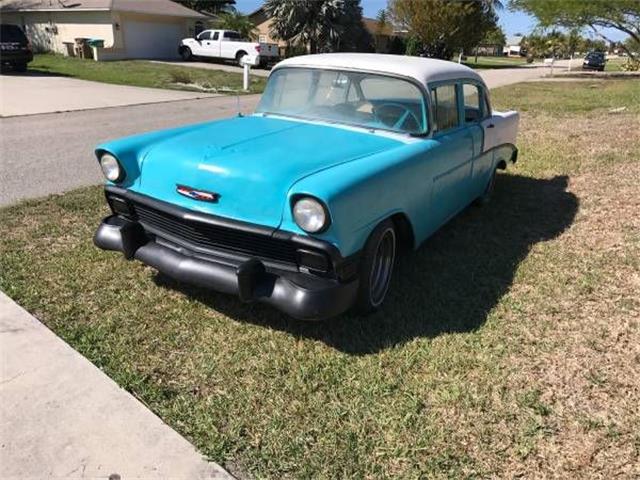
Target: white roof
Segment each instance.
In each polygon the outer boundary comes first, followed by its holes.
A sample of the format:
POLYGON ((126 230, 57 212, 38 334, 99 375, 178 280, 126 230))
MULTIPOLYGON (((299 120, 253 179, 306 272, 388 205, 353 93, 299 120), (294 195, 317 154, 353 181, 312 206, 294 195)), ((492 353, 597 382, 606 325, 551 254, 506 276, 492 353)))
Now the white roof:
POLYGON ((463 78, 470 78, 484 84, 482 78, 472 69, 463 65, 452 62, 442 60, 410 56, 366 53, 329 53, 292 57, 278 63, 274 69, 285 67, 296 67, 329 68, 351 70, 361 70, 411 77, 427 87, 427 83, 463 78))

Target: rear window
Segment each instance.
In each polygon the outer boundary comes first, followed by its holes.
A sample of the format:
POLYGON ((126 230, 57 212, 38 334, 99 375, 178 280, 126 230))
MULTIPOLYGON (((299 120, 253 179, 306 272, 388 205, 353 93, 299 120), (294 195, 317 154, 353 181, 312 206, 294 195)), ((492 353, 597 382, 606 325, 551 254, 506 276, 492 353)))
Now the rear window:
POLYGON ((242 37, 241 36, 238 32, 230 31, 225 31, 223 37, 225 38, 223 39, 234 40, 241 40, 242 37))
POLYGON ((0 26, 0 41, 5 42, 25 42, 27 41, 26 37, 23 32, 18 26, 14 25, 8 25, 4 24, 0 26))

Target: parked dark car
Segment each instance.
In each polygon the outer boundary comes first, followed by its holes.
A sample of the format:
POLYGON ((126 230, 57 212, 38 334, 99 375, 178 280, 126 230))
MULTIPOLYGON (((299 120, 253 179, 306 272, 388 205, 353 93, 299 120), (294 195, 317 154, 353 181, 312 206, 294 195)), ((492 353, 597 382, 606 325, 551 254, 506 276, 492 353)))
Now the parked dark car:
POLYGON ((30 42, 23 31, 19 26, 10 24, 0 24, 0 66, 10 65, 16 71, 23 72, 27 70, 27 64, 33 60, 33 54, 30 42))
POLYGON ((589 52, 586 56, 583 62, 583 69, 587 70, 593 70, 604 71, 606 62, 605 54, 602 52, 589 52))

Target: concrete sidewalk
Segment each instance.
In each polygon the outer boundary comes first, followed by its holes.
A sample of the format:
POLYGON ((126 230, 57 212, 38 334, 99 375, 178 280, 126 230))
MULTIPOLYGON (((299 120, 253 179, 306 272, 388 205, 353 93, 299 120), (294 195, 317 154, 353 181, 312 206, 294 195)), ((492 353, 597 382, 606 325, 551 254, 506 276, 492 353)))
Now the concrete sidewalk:
POLYGON ((0 80, 0 116, 12 116, 62 112, 175 101, 211 97, 217 95, 195 92, 179 91, 155 88, 148 88, 102 83, 57 76, 28 72, 24 74, 3 74, 0 80))
POLYGON ((0 291, 0 479, 50 478, 106 478, 139 479, 233 479, 222 468, 203 459, 190 444, 133 397, 4 294, 0 291))

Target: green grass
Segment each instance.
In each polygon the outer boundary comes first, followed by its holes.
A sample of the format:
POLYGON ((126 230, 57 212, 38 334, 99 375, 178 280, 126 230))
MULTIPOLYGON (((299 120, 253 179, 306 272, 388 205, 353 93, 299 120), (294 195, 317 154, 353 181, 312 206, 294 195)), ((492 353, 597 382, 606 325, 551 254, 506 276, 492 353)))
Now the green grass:
POLYGON ((243 478, 303 479, 474 478, 556 477, 561 478, 633 478, 640 463, 639 372, 640 319, 640 191, 640 117, 635 100, 635 82, 611 81, 519 84, 493 91, 496 107, 522 110, 519 164, 499 177, 493 201, 485 208, 469 208, 399 264, 389 298, 380 312, 367 317, 348 315, 330 322, 305 324, 291 320, 262 305, 244 305, 235 298, 180 285, 139 264, 93 247, 91 234, 107 211, 100 188, 86 188, 0 210, 0 287, 196 445, 199 450, 243 478), (622 103, 631 107, 621 114, 607 113, 622 103))
POLYGON ((475 56, 469 55, 466 62, 463 63, 471 68, 480 69, 488 69, 511 68, 517 68, 526 65, 526 59, 517 57, 504 57, 482 56, 478 56, 477 63, 475 56))
MULTIPOLYGON (((81 79, 115 84, 181 90, 197 90, 202 87, 223 93, 228 92, 242 92, 242 74, 231 72, 178 66, 137 60, 98 62, 59 55, 49 54, 37 54, 28 70, 41 73, 66 76, 81 79)), ((258 93, 263 91, 266 79, 258 76, 250 76, 250 93, 258 93)))

